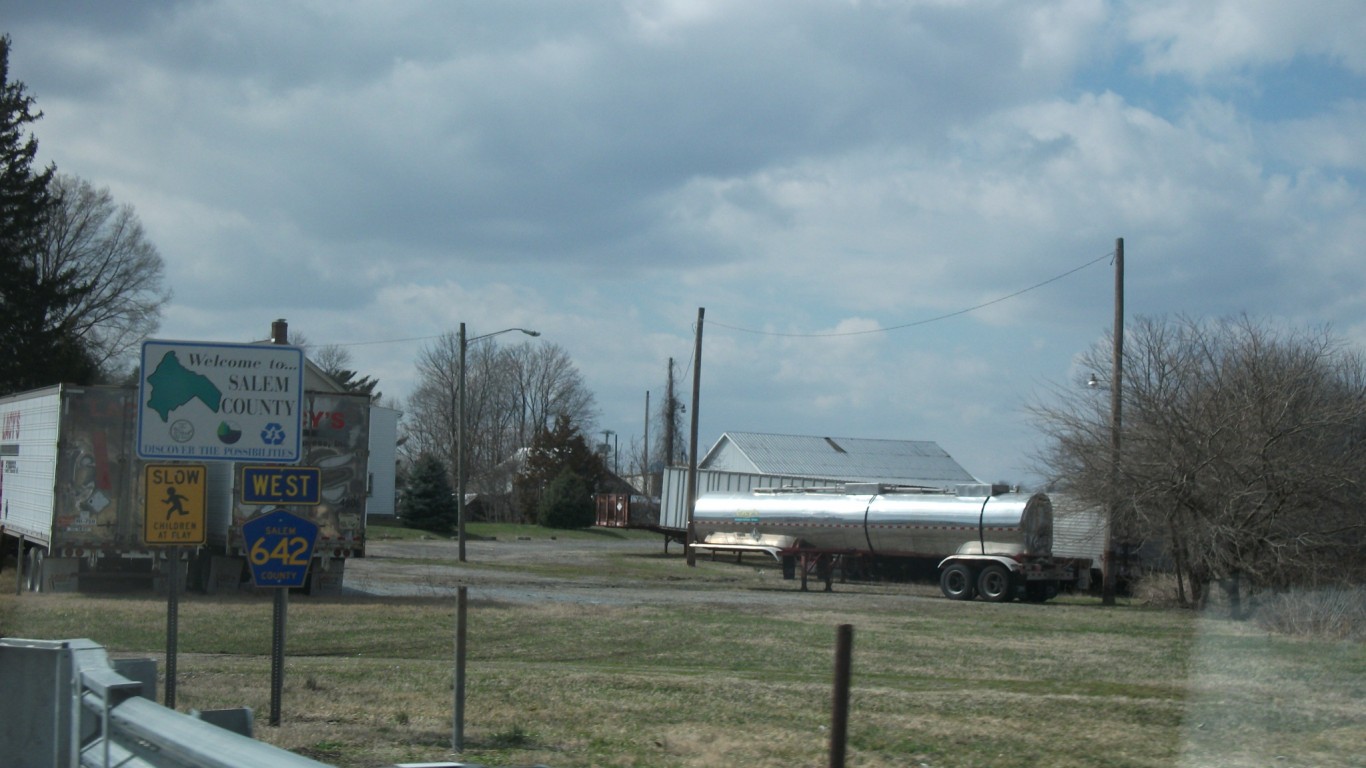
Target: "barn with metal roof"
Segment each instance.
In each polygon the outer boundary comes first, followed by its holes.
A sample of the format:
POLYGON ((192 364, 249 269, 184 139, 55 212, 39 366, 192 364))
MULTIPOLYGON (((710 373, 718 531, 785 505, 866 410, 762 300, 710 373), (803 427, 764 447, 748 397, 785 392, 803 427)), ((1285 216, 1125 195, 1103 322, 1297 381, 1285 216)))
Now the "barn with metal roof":
POLYGON ((699 469, 753 474, 944 487, 979 482, 935 442, 837 437, 802 436, 738 432, 729 432, 722 435, 699 463, 699 469))

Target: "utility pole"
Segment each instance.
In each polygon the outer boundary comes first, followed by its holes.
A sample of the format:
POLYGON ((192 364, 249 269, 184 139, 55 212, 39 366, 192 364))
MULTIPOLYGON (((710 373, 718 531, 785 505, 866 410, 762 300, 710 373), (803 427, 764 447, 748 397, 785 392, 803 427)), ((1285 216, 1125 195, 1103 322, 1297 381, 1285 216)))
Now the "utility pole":
POLYGON ((674 366, 674 361, 671 357, 668 362, 666 400, 665 404, 664 445, 664 453, 663 460, 665 468, 671 465, 676 458, 675 447, 677 439, 676 430, 676 417, 678 405, 675 393, 673 376, 674 366))
POLYGON ((1110 420, 1111 434, 1107 524, 1105 530, 1102 596, 1103 606, 1114 606, 1116 599, 1116 572, 1118 567, 1114 544, 1114 532, 1119 506, 1119 491, 1121 448, 1122 402, 1122 366, 1124 327, 1124 239, 1119 237, 1116 241, 1112 367, 1110 384, 1111 408, 1110 420))
POLYGON ((649 465, 649 438, 650 406, 650 393, 647 389, 645 396, 644 427, 643 453, 641 471, 644 495, 648 498, 652 497, 651 486, 651 475, 649 465))
POLYGON ((702 340, 703 336, 704 308, 699 308, 696 329, 694 360, 694 369, 690 425, 689 461, 686 502, 687 506, 687 565, 694 568, 696 564, 694 548, 695 536, 694 511, 697 494, 697 445, 698 435, 702 340))

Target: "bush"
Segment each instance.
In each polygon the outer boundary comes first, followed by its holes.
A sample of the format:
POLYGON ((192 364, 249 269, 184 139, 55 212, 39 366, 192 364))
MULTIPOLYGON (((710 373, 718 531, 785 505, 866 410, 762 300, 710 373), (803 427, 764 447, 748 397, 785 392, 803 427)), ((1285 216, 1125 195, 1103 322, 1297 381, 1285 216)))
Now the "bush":
POLYGON ((595 504, 587 481, 571 470, 565 469, 547 487, 538 505, 537 523, 545 527, 563 529, 575 529, 588 527, 594 524, 596 515, 595 504))
POLYGON ((1325 639, 1366 641, 1366 588, 1334 588, 1311 591, 1294 591, 1260 599, 1256 615, 1256 623, 1267 630, 1289 635, 1299 635, 1325 639))
POLYGON ((1181 603, 1177 580, 1174 574, 1157 571, 1147 571, 1132 580, 1129 585, 1129 594, 1139 604, 1151 607, 1167 609, 1186 607, 1181 603))

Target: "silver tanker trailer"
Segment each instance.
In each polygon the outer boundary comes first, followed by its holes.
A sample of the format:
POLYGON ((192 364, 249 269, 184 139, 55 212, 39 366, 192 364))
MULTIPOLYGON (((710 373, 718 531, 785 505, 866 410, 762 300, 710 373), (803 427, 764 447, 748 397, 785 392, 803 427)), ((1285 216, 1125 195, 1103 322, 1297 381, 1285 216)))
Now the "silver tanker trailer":
POLYGON ((931 559, 936 562, 941 590, 949 599, 970 600, 979 595, 987 601, 1004 602, 1018 597, 1043 602, 1064 587, 1089 587, 1090 561, 1052 557, 1053 512, 1047 494, 994 493, 990 485, 961 486, 952 490, 850 483, 839 488, 822 489, 798 488, 759 489, 746 493, 710 493, 697 498, 693 516, 695 548, 702 551, 765 552, 787 564, 801 560, 804 578, 808 567, 824 568, 828 590, 830 564, 836 559, 886 561, 931 559))

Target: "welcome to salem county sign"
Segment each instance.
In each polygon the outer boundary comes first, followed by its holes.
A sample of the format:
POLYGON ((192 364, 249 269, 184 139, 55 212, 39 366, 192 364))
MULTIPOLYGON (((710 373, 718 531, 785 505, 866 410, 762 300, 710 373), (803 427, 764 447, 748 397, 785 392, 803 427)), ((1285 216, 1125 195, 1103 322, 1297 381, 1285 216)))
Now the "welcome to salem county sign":
POLYGON ((139 398, 137 454, 144 459, 258 461, 291 464, 301 459, 304 358, 301 348, 271 344, 227 344, 163 341, 143 342, 139 398))

